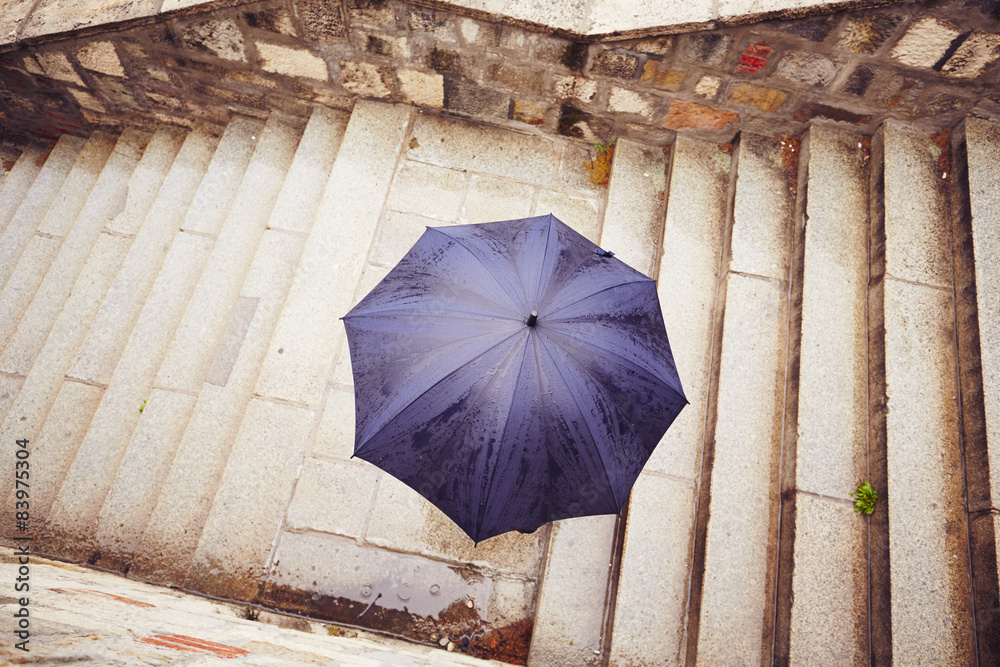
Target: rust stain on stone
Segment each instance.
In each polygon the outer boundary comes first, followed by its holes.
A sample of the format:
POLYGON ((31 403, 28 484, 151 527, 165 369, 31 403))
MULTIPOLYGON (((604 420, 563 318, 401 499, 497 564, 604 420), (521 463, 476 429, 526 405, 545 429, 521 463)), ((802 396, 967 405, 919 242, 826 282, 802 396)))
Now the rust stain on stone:
POLYGON ((528 619, 523 619, 513 624, 497 629, 488 632, 480 638, 473 641, 468 652, 477 657, 498 660, 517 665, 522 665, 526 664, 532 631, 532 622, 528 619))
POLYGON ((792 193, 797 192, 798 171, 800 156, 801 141, 799 137, 781 136, 779 139, 781 147, 781 165, 789 188, 792 193))
POLYGON ((938 170, 944 179, 950 171, 950 130, 942 130, 931 135, 931 140, 934 147, 933 153, 936 154, 938 170))
POLYGON ((582 164, 583 168, 588 172, 590 182, 597 186, 608 187, 615 148, 613 142, 608 144, 598 144, 595 146, 597 153, 593 160, 582 164))

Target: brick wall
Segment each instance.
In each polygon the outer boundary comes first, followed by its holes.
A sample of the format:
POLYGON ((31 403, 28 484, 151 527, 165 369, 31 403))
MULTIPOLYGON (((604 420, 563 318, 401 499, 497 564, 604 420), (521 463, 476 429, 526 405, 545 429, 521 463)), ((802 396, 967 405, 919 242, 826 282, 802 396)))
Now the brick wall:
POLYGON ((1000 6, 993 0, 946 0, 626 41, 579 43, 556 35, 391 0, 268 0, 226 8, 165 15, 137 26, 124 21, 113 31, 79 37, 72 32, 28 45, 12 44, 0 56, 0 121, 6 131, 51 139, 64 132, 84 134, 96 128, 165 124, 190 125, 198 119, 223 122, 235 114, 264 115, 273 110, 304 117, 316 104, 349 109, 359 97, 400 101, 487 121, 598 142, 624 135, 666 144, 680 130, 724 138, 743 128, 794 133, 812 118, 824 118, 872 130, 883 118, 892 117, 945 126, 970 113, 1000 115, 1000 6))

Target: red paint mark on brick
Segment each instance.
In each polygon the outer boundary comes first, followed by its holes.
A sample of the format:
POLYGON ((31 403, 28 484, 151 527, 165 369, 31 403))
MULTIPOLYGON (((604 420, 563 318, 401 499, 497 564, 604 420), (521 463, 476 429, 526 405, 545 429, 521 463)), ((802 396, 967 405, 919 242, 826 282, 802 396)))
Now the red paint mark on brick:
POLYGON ((127 604, 147 608, 153 608, 155 605, 116 595, 100 591, 80 589, 72 589, 52 588, 48 590, 69 595, 75 593, 87 594, 109 598, 127 604))
POLYGON ((142 643, 182 651, 211 653, 221 658, 230 659, 251 655, 250 651, 210 641, 182 635, 156 635, 151 637, 138 639, 136 641, 142 643))
POLYGON ((739 63, 735 69, 738 71, 745 71, 751 73, 757 73, 767 65, 767 58, 773 50, 770 44, 764 41, 758 41, 749 44, 739 56, 739 63))

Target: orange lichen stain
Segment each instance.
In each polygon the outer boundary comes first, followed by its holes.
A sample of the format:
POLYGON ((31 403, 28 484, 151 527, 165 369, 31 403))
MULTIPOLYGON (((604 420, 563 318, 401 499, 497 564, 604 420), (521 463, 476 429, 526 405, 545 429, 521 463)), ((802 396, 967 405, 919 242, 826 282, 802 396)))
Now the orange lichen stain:
POLYGON ((950 130, 942 130, 930 136, 935 148, 932 152, 936 154, 938 169, 942 178, 946 178, 950 171, 950 130))
POLYGON ((781 159, 782 165, 790 190, 794 193, 797 189, 797 182, 801 141, 799 137, 778 137, 782 148, 781 159))
POLYGON ((490 630, 480 638, 473 641, 467 652, 476 657, 497 660, 517 665, 522 665, 526 664, 532 631, 532 623, 530 619, 523 619, 510 625, 497 629, 490 630))
POLYGON ((727 155, 732 156, 734 151, 734 144, 730 143, 726 143, 719 146, 720 151, 727 155))
POLYGON ((419 147, 420 147, 420 143, 416 137, 412 137, 408 145, 410 149, 415 149, 419 147))
POLYGON ((202 653, 211 653, 223 659, 231 659, 251 655, 250 651, 210 641, 182 635, 156 635, 151 637, 136 639, 137 642, 180 651, 202 653))
POLYGON ((588 172, 590 182, 597 186, 608 187, 615 148, 613 142, 608 144, 597 144, 595 147, 597 153, 592 161, 583 163, 583 168, 588 172))
POLYGON ((112 594, 94 590, 72 589, 52 588, 48 590, 64 594, 80 593, 106 597, 127 604, 141 607, 150 608, 155 607, 155 605, 112 594))

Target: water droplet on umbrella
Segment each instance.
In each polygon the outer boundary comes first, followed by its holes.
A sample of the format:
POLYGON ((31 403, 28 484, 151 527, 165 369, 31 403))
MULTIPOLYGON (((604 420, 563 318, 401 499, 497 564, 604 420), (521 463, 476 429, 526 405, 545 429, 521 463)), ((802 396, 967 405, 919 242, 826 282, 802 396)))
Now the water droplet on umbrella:
POLYGON ((373 587, 369 584, 366 584, 361 587, 361 595, 364 597, 370 597, 373 591, 373 587))
POLYGON ((409 584, 403 584, 400 588, 399 592, 397 593, 397 597, 402 601, 406 602, 411 598, 412 594, 411 588, 409 584))

